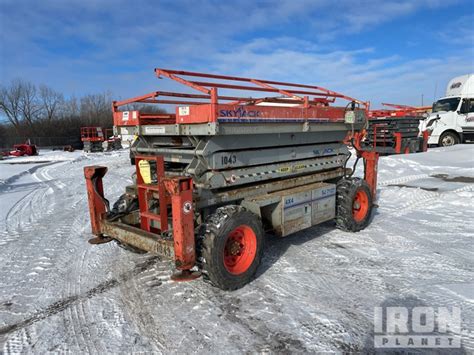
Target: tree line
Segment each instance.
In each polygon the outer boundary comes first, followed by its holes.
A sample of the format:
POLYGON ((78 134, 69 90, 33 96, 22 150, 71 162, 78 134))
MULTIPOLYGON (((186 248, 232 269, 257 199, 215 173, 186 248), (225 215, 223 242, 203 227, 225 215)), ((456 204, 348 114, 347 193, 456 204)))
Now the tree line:
MULTIPOLYGON (((72 96, 67 98, 61 93, 43 84, 37 85, 21 79, 16 79, 5 85, 0 85, 0 118, 4 118, 0 123, 0 146, 15 137, 20 138, 50 137, 65 138, 56 140, 57 144, 68 144, 68 138, 75 137, 80 138, 80 128, 86 126, 99 126, 105 128, 110 128, 114 125, 111 108, 112 96, 110 92, 105 92, 94 94, 88 94, 80 97, 72 96)), ((138 109, 149 113, 164 112, 162 108, 136 104, 129 106, 129 110, 138 109)))

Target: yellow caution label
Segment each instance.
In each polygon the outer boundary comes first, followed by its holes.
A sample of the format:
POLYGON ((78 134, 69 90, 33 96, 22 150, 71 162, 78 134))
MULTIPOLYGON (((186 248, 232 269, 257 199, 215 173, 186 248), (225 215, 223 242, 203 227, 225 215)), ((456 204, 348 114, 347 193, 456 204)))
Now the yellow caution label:
POLYGON ((138 164, 139 170, 139 172, 145 184, 149 184, 152 182, 151 175, 151 170, 149 161, 145 160, 140 160, 138 164))
POLYGON ((286 166, 287 167, 283 167, 279 168, 279 172, 282 173, 290 172, 290 167, 286 166))

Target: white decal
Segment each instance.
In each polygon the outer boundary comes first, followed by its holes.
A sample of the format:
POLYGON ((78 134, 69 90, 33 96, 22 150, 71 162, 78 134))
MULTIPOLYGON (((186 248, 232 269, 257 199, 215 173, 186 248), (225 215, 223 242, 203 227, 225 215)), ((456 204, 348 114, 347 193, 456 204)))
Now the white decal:
POLYGON ((145 133, 148 134, 164 134, 165 132, 165 127, 161 126, 148 126, 150 127, 145 127, 145 133))
POLYGON ((185 116, 189 115, 189 106, 185 106, 183 107, 179 107, 179 115, 181 116, 185 116))
POLYGON ((192 210, 192 203, 190 201, 186 201, 183 205, 183 211, 185 214, 189 214, 192 210))

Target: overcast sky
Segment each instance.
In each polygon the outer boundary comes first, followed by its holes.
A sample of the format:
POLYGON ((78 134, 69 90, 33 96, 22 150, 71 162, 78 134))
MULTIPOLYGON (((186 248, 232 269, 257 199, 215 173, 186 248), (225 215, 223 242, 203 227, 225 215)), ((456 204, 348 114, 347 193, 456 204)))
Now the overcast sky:
POLYGON ((68 95, 111 91, 115 98, 131 97, 161 88, 170 89, 169 84, 154 77, 153 68, 158 67, 248 76, 265 79, 282 80, 320 85, 365 100, 370 100, 374 106, 387 102, 420 105, 422 93, 426 104, 430 104, 435 96, 442 96, 448 80, 454 76, 474 72, 474 1, 428 0, 394 1, 295 0, 273 1, 244 0, 240 1, 180 1, 44 0, 38 1, 0 0, 0 59, 2 84, 18 77, 37 83, 44 83, 68 95))

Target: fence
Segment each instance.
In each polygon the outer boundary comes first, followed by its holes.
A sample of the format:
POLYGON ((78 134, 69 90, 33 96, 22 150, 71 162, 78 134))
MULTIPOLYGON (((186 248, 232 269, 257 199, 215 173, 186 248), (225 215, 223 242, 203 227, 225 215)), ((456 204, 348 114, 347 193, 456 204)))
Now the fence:
POLYGON ((39 147, 47 148, 60 147, 70 145, 77 149, 82 149, 82 144, 81 140, 79 136, 57 137, 47 136, 49 137, 8 137, 0 138, 0 148, 11 148, 15 144, 20 144, 24 143, 29 140, 33 144, 37 145, 39 147))

